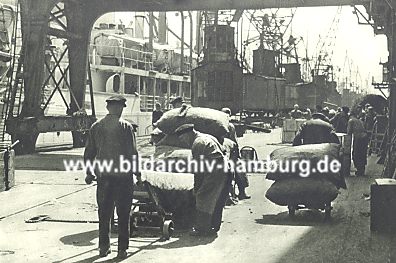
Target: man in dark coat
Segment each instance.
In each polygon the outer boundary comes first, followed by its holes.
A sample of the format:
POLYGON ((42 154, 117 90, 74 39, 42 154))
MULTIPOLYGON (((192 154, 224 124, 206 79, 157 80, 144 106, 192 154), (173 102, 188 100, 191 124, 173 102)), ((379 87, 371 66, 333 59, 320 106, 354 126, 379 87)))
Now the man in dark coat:
POLYGON ((349 108, 345 106, 346 107, 342 107, 342 110, 335 115, 330 121, 334 128, 337 133, 347 133, 347 129, 349 117, 349 108))
POLYGON ((163 111, 161 109, 161 104, 157 102, 155 105, 155 109, 152 114, 152 125, 153 125, 162 117, 163 113, 163 111))
POLYGON ((359 117, 361 113, 361 108, 357 108, 351 111, 351 116, 348 123, 347 133, 350 135, 353 135, 353 144, 352 157, 356 170, 356 176, 365 176, 365 167, 367 163, 368 137, 368 135, 363 122, 359 117))
POLYGON ((126 105, 126 100, 123 96, 117 95, 111 97, 106 100, 107 104, 108 114, 103 118, 93 124, 90 130, 87 143, 84 154, 84 162, 94 164, 94 162, 107 163, 113 162, 111 168, 100 171, 98 170, 92 171, 87 166, 85 182, 89 185, 95 177, 97 178, 97 196, 99 223, 99 257, 105 257, 111 252, 109 230, 110 232, 110 221, 113 215, 115 205, 118 216, 118 258, 126 258, 129 244, 129 221, 132 202, 133 186, 133 173, 139 177, 138 166, 138 155, 133 125, 121 118, 123 109, 126 105), (129 162, 131 170, 121 169, 121 157, 124 157, 123 162, 129 162))

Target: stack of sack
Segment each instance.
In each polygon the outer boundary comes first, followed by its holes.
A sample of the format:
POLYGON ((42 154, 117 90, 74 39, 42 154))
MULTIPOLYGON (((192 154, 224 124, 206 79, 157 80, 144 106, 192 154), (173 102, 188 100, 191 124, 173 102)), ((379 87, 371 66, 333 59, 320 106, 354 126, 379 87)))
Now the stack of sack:
POLYGON ((276 163, 277 169, 268 173, 266 178, 275 181, 271 186, 266 193, 266 198, 278 205, 284 206, 289 205, 304 205, 310 208, 322 208, 324 204, 329 203, 337 197, 339 192, 339 188, 346 188, 345 181, 340 172, 335 173, 330 171, 326 172, 318 171, 318 168, 324 169, 324 161, 327 155, 326 163, 329 169, 331 161, 335 160, 339 161, 340 144, 331 143, 322 143, 280 148, 271 153, 270 159, 276 163), (291 170, 293 160, 309 161, 310 171, 307 175, 306 166, 300 167, 298 163, 294 172, 291 171, 287 172, 281 171, 280 165, 285 168, 288 168, 285 164, 287 161, 291 170))
MULTIPOLYGON (((194 129, 200 132, 212 135, 217 138, 221 138, 228 133, 228 128, 229 122, 227 114, 220 111, 208 108, 186 106, 181 108, 173 109, 166 112, 163 115, 154 125, 156 127, 151 134, 153 143, 156 146, 154 156, 153 156, 155 160, 186 160, 191 157, 191 148, 183 142, 173 133, 177 128, 184 124, 194 124, 194 129)), ((171 172, 175 172, 175 171, 166 167, 166 171, 171 172)), ((159 168, 163 171, 162 167, 155 165, 155 169, 159 168)))
POLYGON ((228 126, 229 122, 228 118, 226 114, 220 111, 208 108, 195 107, 187 106, 183 106, 185 107, 175 109, 165 112, 155 125, 159 129, 166 134, 172 134, 176 128, 184 124, 194 124, 194 128, 198 131, 205 133, 210 134, 218 138, 228 133, 228 126))
POLYGON ((174 133, 177 128, 184 124, 194 124, 195 130, 204 133, 210 134, 216 137, 221 137, 228 133, 228 118, 227 114, 213 109, 187 106, 181 108, 173 109, 166 112, 163 115, 154 126, 156 127, 152 133, 151 139, 155 146, 155 152, 153 156, 154 162, 154 171, 150 170, 142 173, 143 179, 153 187, 159 197, 161 205, 166 211, 174 214, 176 220, 188 216, 195 205, 193 195, 194 175, 190 173, 177 173, 174 166, 165 168, 161 165, 170 160, 176 161, 181 160, 187 160, 192 158, 191 148, 180 140, 174 133))

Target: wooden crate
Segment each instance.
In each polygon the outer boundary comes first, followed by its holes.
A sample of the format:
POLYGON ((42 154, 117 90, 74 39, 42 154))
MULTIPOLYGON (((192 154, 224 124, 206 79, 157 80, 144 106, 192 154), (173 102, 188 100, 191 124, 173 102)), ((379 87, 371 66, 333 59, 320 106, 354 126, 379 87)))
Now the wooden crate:
POLYGON ((294 139, 296 132, 294 131, 287 131, 283 130, 282 135, 282 143, 292 143, 294 139))
POLYGON ((15 158, 15 152, 12 150, 10 153, 10 155, 8 163, 8 170, 6 174, 5 169, 4 156, 5 152, 0 152, 0 191, 4 191, 9 189, 14 186, 15 186, 15 166, 14 162, 15 158), (6 176, 8 172, 8 180, 7 181, 6 176))
POLYGON ((286 131, 293 131, 293 132, 297 131, 297 121, 294 119, 285 119, 283 122, 283 130, 286 131))
POLYGON ((376 179, 376 183, 371 185, 370 213, 370 227, 371 231, 376 231, 384 233, 396 233, 396 222, 395 218, 396 212, 396 180, 392 179, 387 179, 376 179))

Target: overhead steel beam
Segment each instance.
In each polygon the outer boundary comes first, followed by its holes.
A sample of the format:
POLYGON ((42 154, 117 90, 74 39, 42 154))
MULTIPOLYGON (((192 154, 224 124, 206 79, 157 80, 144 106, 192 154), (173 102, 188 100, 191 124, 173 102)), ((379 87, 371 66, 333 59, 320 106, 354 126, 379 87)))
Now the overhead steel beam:
POLYGON ((82 2, 86 2, 93 5, 91 6, 98 10, 104 7, 108 12, 129 10, 134 11, 170 11, 215 10, 238 9, 252 9, 275 8, 311 7, 328 6, 358 5, 362 5, 370 3, 370 0, 246 0, 242 1, 236 0, 202 0, 198 1, 194 0, 158 0, 152 1, 130 0, 129 1, 123 0, 111 0, 113 1, 95 0, 88 1, 79 0, 82 2))
POLYGON ((238 22, 242 16, 244 10, 236 10, 232 19, 232 22, 238 22))
POLYGON ((26 131, 30 131, 30 133, 44 133, 48 132, 69 131, 87 131, 96 120, 93 116, 82 115, 80 116, 43 116, 37 118, 33 117, 21 119, 15 118, 7 121, 7 131, 18 134, 26 133, 26 131))
POLYGON ((82 39, 82 36, 77 34, 70 33, 70 32, 55 28, 49 27, 48 30, 48 35, 54 36, 59 38, 70 39, 74 38, 75 39, 82 39))

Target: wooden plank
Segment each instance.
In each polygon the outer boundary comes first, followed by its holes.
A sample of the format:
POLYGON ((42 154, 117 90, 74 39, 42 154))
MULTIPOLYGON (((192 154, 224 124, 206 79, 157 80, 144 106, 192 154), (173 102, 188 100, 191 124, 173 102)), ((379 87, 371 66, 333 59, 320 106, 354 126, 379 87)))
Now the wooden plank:
MULTIPOLYGON (((14 164, 15 156, 15 152, 12 150, 10 153, 8 172, 8 188, 11 188, 15 186, 15 162, 14 164)), ((6 190, 6 174, 4 168, 4 153, 6 152, 2 151, 4 152, 0 152, 0 192, 6 190)))

